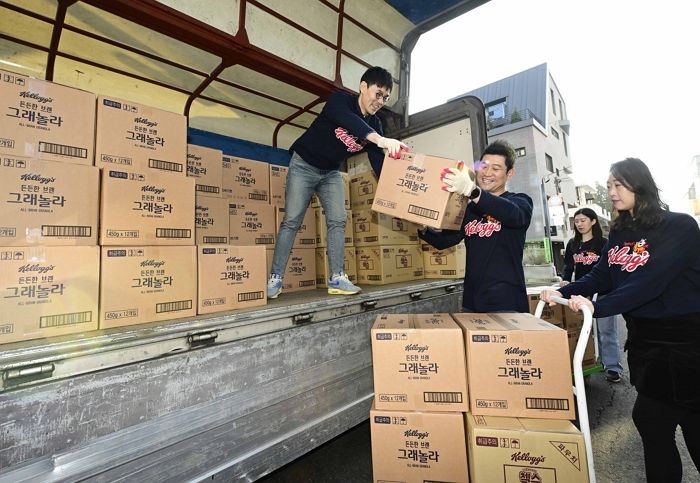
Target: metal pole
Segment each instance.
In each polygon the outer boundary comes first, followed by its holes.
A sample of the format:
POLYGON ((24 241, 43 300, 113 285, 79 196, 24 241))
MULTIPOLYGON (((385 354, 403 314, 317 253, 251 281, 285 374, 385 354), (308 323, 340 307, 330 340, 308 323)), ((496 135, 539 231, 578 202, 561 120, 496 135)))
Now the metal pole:
POLYGON ((545 183, 544 178, 541 178, 541 182, 540 186, 543 208, 544 219, 545 229, 545 252, 549 254, 547 262, 549 263, 553 263, 553 249, 551 241, 551 231, 549 221, 549 213, 544 183, 545 183))

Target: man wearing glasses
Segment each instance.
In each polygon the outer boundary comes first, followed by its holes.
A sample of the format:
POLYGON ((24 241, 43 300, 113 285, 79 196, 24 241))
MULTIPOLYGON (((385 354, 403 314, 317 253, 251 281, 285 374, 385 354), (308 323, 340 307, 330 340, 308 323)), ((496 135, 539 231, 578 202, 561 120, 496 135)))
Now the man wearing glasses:
POLYGON ((291 158, 287 178, 284 219, 281 223, 273 257, 271 272, 268 280, 267 295, 272 300, 282 292, 282 278, 294 239, 302 221, 312 194, 316 193, 326 214, 329 268, 331 276, 328 282, 328 294, 352 295, 362 290, 352 283, 343 271, 345 225, 346 219, 343 181, 339 171, 340 165, 350 156, 366 149, 374 172, 379 176, 384 158, 384 148, 394 159, 409 148, 398 140, 384 137, 381 123, 376 114, 387 102, 393 85, 392 74, 380 67, 372 67, 367 70, 361 78, 359 95, 343 92, 335 92, 330 96, 321 112, 308 129, 290 147, 291 158))
POLYGON ((429 229, 420 235, 422 239, 438 249, 444 249, 455 245, 464 240, 467 248, 467 258, 463 297, 463 312, 529 312, 522 262, 526 232, 530 224, 533 207, 532 199, 526 194, 506 191, 506 183, 515 173, 514 167, 515 153, 511 146, 504 142, 496 140, 486 148, 479 161, 474 163, 475 172, 465 166, 446 169, 442 176, 445 190, 462 194, 470 199, 460 231, 435 232, 429 229))

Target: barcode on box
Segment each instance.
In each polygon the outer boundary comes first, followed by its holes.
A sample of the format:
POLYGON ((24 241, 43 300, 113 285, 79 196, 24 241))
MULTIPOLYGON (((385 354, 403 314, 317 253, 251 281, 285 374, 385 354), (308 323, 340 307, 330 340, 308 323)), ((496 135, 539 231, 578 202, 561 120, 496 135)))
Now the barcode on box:
POLYGON ((216 186, 205 185, 201 185, 197 184, 196 187, 196 191, 206 193, 212 193, 216 194, 220 193, 220 188, 216 186))
POLYGON ((256 245, 267 244, 273 244, 274 242, 274 237, 264 237, 260 238, 255 238, 255 243, 256 245))
POLYGON ((224 244, 228 243, 228 237, 203 236, 203 241, 204 243, 213 244, 224 244))
POLYGON ((249 193, 248 198, 252 200, 267 201, 268 199, 267 194, 261 193, 249 193))
POLYGON ((44 153, 52 154, 71 157, 76 158, 83 158, 87 159, 87 149, 65 145, 57 144, 55 143, 39 142, 39 146, 38 151, 44 153))
POLYGON ((159 228, 156 228, 156 238, 178 238, 182 239, 191 238, 191 229, 159 228))
POLYGON ((84 312, 80 312, 47 316, 40 317, 40 328, 45 328, 66 326, 92 322, 92 311, 86 311, 84 312))
POLYGON ((304 287, 315 286, 316 284, 315 278, 314 280, 308 280, 300 281, 299 283, 299 287, 304 287))
POLYGON ((253 292, 241 293, 238 296, 238 301, 241 302, 249 301, 260 300, 264 298, 264 294, 263 291, 257 291, 253 292))
POLYGON ((439 215, 439 212, 435 210, 431 210, 427 208, 421 207, 414 205, 409 205, 408 209, 408 213, 417 215, 418 216, 430 219, 437 220, 439 215))
POLYGON ((149 164, 147 165, 151 168, 169 171, 178 172, 183 172, 183 164, 167 161, 155 159, 149 159, 149 164))
POLYGON ((526 398, 526 409, 535 409, 558 410, 569 411, 569 401, 566 399, 544 398, 526 398))
POLYGON ((73 226, 51 225, 42 225, 42 236, 49 237, 89 237, 92 235, 90 226, 73 226))
POLYGON ((156 304, 156 313, 173 312, 177 311, 188 310, 192 308, 192 300, 183 300, 181 301, 176 301, 172 302, 160 303, 156 304))
POLYGON ((380 275, 368 275, 367 278, 369 280, 376 281, 380 281, 382 280, 382 276, 380 275))
POLYGON ((455 270, 440 270, 440 274, 443 275, 456 275, 457 271, 455 270))
POLYGON ((424 402, 431 403, 457 403, 459 404, 463 402, 462 393, 460 392, 424 392, 424 402))

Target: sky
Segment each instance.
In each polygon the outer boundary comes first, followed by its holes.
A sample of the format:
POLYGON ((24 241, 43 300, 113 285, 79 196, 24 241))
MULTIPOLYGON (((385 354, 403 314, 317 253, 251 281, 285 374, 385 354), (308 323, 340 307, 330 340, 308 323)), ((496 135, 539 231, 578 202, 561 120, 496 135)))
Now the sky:
POLYGON ((606 184, 610 163, 629 157, 638 157, 648 165, 661 191, 661 197, 675 211, 688 212, 687 191, 691 183, 690 171, 692 157, 700 154, 700 38, 698 32, 700 4, 697 0, 586 0, 492 0, 486 4, 423 35, 414 49, 411 60, 411 113, 441 104, 450 98, 546 62, 564 100, 570 123, 570 155, 576 184, 606 184))

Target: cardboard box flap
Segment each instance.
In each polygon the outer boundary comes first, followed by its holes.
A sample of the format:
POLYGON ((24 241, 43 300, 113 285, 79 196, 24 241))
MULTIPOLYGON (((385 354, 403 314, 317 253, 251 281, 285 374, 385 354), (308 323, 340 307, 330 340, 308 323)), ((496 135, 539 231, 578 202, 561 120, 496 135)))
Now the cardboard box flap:
POLYGON ((429 329, 452 330, 461 330, 455 321, 446 313, 437 313, 435 314, 382 314, 376 319, 372 329, 429 329))
POLYGON ((580 434, 580 430, 569 421, 567 420, 542 419, 526 418, 519 418, 520 422, 526 431, 533 431, 555 433, 576 434, 580 434))
POLYGON ((458 323, 466 330, 493 331, 535 331, 564 330, 560 328, 526 313, 497 313, 485 314, 457 313, 452 315, 458 323))
POLYGON ((510 417, 474 415, 471 413, 467 413, 466 416, 468 424, 475 428, 497 430, 520 431, 524 431, 525 429, 519 418, 510 417))

